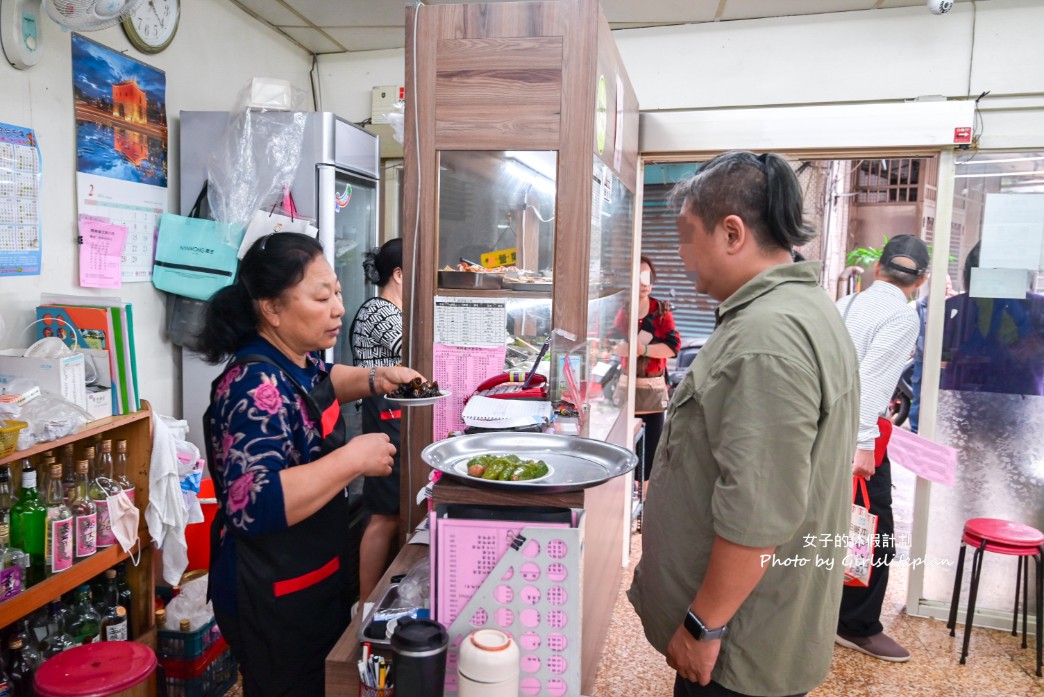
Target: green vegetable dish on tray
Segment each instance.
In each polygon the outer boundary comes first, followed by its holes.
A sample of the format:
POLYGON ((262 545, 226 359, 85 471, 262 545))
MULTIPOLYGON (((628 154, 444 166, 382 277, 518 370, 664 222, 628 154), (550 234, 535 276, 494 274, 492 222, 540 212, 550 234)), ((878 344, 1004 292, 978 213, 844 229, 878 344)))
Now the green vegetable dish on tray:
POLYGON ((537 479, 547 475, 549 471, 548 465, 541 460, 524 460, 515 455, 502 455, 488 454, 473 458, 468 461, 467 471, 470 476, 487 480, 510 481, 524 481, 537 479))

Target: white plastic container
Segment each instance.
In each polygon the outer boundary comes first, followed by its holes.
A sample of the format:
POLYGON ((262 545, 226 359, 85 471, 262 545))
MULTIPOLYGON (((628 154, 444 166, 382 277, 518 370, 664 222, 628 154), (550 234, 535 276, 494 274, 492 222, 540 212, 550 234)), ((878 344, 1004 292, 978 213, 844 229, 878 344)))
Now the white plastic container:
POLYGON ((458 697, 517 697, 519 690, 519 648, 510 635, 495 629, 478 629, 471 633, 462 643, 459 650, 458 665, 458 697))

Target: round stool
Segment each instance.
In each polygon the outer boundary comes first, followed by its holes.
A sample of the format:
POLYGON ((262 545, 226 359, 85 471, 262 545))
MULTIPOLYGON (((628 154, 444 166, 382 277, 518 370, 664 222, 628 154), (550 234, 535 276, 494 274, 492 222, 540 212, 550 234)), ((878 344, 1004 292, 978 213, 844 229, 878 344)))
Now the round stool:
POLYGON ((35 693, 41 697, 100 697, 146 695, 147 680, 155 670, 157 663, 156 655, 152 649, 140 643, 128 641, 104 641, 72 647, 44 662, 37 671, 34 680, 35 693))
POLYGON ((955 636, 958 603, 961 587, 966 550, 968 545, 975 548, 972 564, 972 575, 960 663, 965 664, 968 653, 976 599, 984 552, 990 552, 1018 557, 1012 635, 1017 636, 1020 584, 1023 596, 1023 630, 1022 649, 1027 647, 1027 618, 1029 578, 1029 559, 1033 558, 1036 563, 1036 646, 1037 652, 1036 675, 1042 678, 1042 638, 1044 634, 1044 533, 1028 525, 994 518, 974 518, 967 521, 964 526, 947 626, 950 630, 950 636, 955 636))

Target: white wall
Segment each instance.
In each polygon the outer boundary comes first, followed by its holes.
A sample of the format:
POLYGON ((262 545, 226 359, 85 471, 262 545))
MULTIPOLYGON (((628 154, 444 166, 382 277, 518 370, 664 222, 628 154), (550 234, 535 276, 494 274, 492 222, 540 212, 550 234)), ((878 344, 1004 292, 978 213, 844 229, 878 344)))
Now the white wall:
MULTIPOLYGON (((71 82, 71 37, 45 16, 40 20, 43 33, 43 56, 35 67, 22 72, 0 60, 0 122, 34 128, 39 140, 43 164, 42 200, 43 244, 42 276, 22 278, 0 277, 0 314, 7 327, 6 337, 0 339, 0 346, 16 346, 18 331, 34 319, 40 291, 120 296, 134 305, 140 392, 162 414, 180 415, 180 351, 165 339, 165 297, 150 284, 128 284, 118 291, 91 291, 77 285, 78 258, 75 240, 75 130, 71 82)), ((89 38, 167 72, 167 109, 169 116, 169 211, 178 211, 178 113, 182 110, 221 110, 234 108, 238 92, 253 76, 280 77, 303 89, 309 89, 310 55, 224 0, 193 0, 184 3, 178 33, 169 49, 155 56, 146 56, 133 49, 119 27, 86 34, 89 38)))
POLYGON ((852 104, 913 99, 925 95, 941 95, 951 99, 974 98, 987 89, 992 93, 981 102, 983 132, 980 144, 983 148, 1041 147, 1044 143, 1044 47, 1038 32, 1044 25, 1044 4, 1039 0, 990 0, 956 5, 950 13, 937 17, 918 7, 617 31, 613 33, 635 88, 642 112, 824 104, 852 104))
MULTIPOLYGON (((980 146, 986 149, 1044 147, 1044 44, 1038 35, 1044 24, 1044 3, 1039 0, 981 0, 975 3, 958 3, 946 16, 931 15, 924 6, 617 31, 613 33, 644 112, 778 106, 847 104, 902 101, 926 95, 941 95, 951 99, 974 98, 987 89, 992 93, 980 103, 983 131, 980 146)), ((370 87, 388 84, 404 84, 404 50, 319 57, 325 107, 355 121, 369 116, 370 87)))

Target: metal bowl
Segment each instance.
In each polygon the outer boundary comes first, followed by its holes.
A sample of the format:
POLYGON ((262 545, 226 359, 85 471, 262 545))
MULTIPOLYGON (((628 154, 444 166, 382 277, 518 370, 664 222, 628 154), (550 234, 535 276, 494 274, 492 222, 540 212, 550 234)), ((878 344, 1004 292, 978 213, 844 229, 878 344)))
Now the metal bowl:
POLYGON ((637 456, 627 449, 601 441, 584 438, 551 434, 504 432, 495 432, 454 437, 427 446, 421 453, 422 459, 431 467, 466 484, 504 490, 560 493, 580 490, 594 486, 631 471, 637 464, 637 456), (523 459, 542 460, 552 468, 551 474, 541 480, 525 482, 505 482, 475 478, 466 474, 466 467, 458 469, 457 465, 477 456, 490 453, 497 454, 513 454, 523 459))
POLYGON ((502 288, 503 272, 485 272, 451 271, 439 270, 438 275, 438 288, 459 289, 482 289, 497 290, 502 288))

